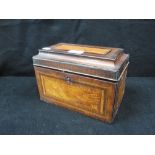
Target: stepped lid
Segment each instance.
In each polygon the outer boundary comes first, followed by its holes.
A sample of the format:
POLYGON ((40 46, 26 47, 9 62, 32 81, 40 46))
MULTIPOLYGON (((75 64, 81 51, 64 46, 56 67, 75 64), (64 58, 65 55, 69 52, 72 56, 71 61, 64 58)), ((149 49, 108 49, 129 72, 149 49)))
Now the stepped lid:
POLYGON ((124 71, 125 67, 127 67, 129 59, 129 55, 124 53, 122 48, 118 48, 108 47, 92 46, 88 45, 72 44, 64 43, 60 43, 55 45, 54 45, 40 49, 39 50, 39 54, 33 57, 33 62, 34 66, 46 67, 49 68, 56 69, 68 72, 80 74, 90 76, 114 81, 118 81, 120 78, 122 72, 124 71))

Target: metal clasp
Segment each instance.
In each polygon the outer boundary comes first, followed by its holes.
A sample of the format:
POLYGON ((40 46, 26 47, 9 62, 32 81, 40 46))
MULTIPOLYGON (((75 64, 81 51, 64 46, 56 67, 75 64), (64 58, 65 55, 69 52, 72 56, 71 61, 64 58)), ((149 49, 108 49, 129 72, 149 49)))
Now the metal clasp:
POLYGON ((67 76, 66 75, 65 80, 68 84, 69 83, 71 82, 71 78, 67 76))

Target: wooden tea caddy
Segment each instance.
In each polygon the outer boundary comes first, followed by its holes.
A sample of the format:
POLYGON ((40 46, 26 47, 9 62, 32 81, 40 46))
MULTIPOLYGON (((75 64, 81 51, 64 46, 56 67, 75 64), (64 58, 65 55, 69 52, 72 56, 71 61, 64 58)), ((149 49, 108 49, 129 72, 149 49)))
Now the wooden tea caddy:
POLYGON ((93 118, 99 119, 106 122, 112 122, 117 112, 123 97, 125 86, 125 81, 127 72, 127 68, 129 63, 129 55, 124 53, 122 49, 118 48, 84 45, 61 43, 43 48, 39 50, 39 54, 33 57, 33 63, 39 91, 41 100, 50 103, 65 107, 71 110, 79 112, 93 118))

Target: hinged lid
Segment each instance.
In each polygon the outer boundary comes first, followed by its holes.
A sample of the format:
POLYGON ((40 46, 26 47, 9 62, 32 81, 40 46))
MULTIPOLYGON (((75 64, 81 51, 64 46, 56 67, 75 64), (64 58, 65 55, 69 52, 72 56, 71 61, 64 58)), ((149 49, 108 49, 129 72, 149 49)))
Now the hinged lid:
POLYGON ((115 81, 119 80, 121 74, 125 68, 128 64, 128 60, 129 56, 128 54, 124 54, 123 49, 117 48, 107 47, 103 47, 86 45, 70 44, 64 43, 60 43, 52 46, 46 47, 45 47, 39 50, 39 54, 33 57, 33 64, 36 66, 46 67, 69 72, 96 77, 110 80, 115 81))

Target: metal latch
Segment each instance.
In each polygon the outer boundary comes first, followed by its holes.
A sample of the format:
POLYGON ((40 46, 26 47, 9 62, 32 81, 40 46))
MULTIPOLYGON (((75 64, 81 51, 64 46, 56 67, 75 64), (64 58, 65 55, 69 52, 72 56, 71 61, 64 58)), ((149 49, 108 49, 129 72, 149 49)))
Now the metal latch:
POLYGON ((67 76, 66 75, 65 80, 68 84, 69 83, 71 82, 71 78, 67 76))

